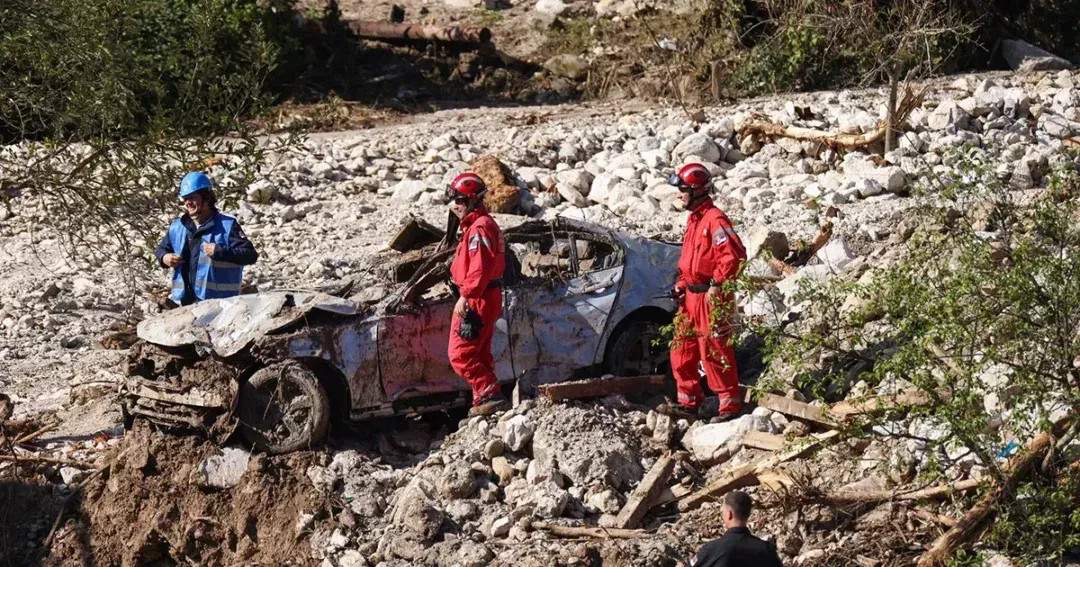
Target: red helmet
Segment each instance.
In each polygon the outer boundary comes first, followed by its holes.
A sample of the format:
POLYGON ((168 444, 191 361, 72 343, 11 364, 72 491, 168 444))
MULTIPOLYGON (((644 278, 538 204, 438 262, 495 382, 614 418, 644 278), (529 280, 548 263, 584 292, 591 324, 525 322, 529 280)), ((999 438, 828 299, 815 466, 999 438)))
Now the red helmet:
POLYGON ((668 184, 678 187, 680 191, 688 192, 701 193, 708 188, 711 183, 712 177, 710 171, 703 165, 699 163, 689 163, 680 168, 677 172, 671 175, 668 180, 668 184))
POLYGON ((470 201, 479 201, 486 191, 486 186, 480 176, 472 172, 465 172, 456 176, 447 187, 446 195, 450 200, 463 199, 470 201))

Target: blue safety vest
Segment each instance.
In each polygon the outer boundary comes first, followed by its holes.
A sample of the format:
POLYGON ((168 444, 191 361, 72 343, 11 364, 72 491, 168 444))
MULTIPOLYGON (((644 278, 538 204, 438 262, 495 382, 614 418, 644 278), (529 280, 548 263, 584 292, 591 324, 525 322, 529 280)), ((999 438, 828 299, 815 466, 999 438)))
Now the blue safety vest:
MULTIPOLYGON (((202 250, 201 243, 213 243, 219 250, 228 248, 230 234, 236 222, 235 218, 219 212, 208 222, 197 229, 196 235, 199 239, 200 244, 192 254, 194 258, 189 261, 197 264, 195 280, 192 286, 195 297, 199 300, 230 297, 240 294, 243 272, 243 267, 239 264, 211 259, 202 250)), ((178 217, 169 226, 169 238, 174 254, 179 254, 186 249, 189 231, 178 217)), ((183 278, 183 274, 190 271, 189 267, 185 264, 174 269, 170 299, 179 304, 183 301, 185 287, 183 278)))

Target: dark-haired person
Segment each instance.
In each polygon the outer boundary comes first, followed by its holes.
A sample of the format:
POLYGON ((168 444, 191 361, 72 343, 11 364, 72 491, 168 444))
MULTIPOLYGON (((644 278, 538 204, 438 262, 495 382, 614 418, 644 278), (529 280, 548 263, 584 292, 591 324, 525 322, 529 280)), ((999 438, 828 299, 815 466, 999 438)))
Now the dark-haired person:
POLYGON ((218 211, 216 198, 210 178, 203 172, 190 172, 184 176, 180 184, 179 194, 185 213, 171 222, 166 234, 155 249, 155 256, 161 266, 173 269, 172 282, 169 298, 176 305, 183 306, 207 299, 231 297, 240 294, 244 266, 255 263, 258 257, 255 247, 243 232, 238 221, 233 217, 218 211))
POLYGON ((722 521, 726 531, 724 535, 703 545, 691 561, 691 565, 697 567, 773 567, 782 566, 774 545, 752 535, 746 525, 752 508, 751 498, 743 491, 732 491, 725 496, 721 510, 722 521))

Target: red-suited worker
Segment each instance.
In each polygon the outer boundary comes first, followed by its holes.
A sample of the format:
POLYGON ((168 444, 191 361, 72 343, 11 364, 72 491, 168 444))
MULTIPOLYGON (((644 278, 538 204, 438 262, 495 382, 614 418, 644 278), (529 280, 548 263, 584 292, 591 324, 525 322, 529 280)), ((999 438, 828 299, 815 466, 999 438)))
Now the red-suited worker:
POLYGON ((679 304, 670 356, 677 392, 677 406, 670 412, 688 417, 731 419, 742 413, 742 399, 732 341, 731 315, 734 307, 733 283, 746 259, 745 249, 726 214, 714 205, 711 195, 712 177, 708 169, 700 163, 688 163, 669 178, 669 183, 679 188, 681 202, 690 213, 685 230, 674 293, 679 304), (699 365, 703 367, 709 388, 716 394, 716 407, 706 403, 700 381, 699 365))
POLYGON ((502 278, 505 266, 504 242, 501 231, 483 203, 486 187, 482 179, 475 173, 465 172, 455 177, 447 188, 452 210, 460 219, 460 236, 451 267, 451 278, 459 293, 452 317, 448 351, 451 367, 470 385, 472 392, 472 405, 469 416, 484 415, 508 408, 495 374, 491 344, 496 322, 500 315, 502 306, 502 278))

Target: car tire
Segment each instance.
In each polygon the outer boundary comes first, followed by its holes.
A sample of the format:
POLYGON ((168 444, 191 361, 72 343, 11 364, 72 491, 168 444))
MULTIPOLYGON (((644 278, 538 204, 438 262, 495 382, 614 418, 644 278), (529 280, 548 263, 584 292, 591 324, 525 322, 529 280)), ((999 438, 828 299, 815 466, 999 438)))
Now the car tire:
POLYGON ((240 386, 237 413, 241 435, 254 449, 274 454, 285 453, 318 445, 325 437, 329 427, 330 401, 315 372, 300 362, 291 360, 273 364, 256 371, 240 386))
POLYGON ((661 323, 654 320, 642 319, 632 321, 619 328, 609 343, 604 361, 604 371, 609 374, 620 376, 628 376, 658 374, 669 374, 670 366, 669 348, 665 345, 667 340, 661 335, 661 323))

